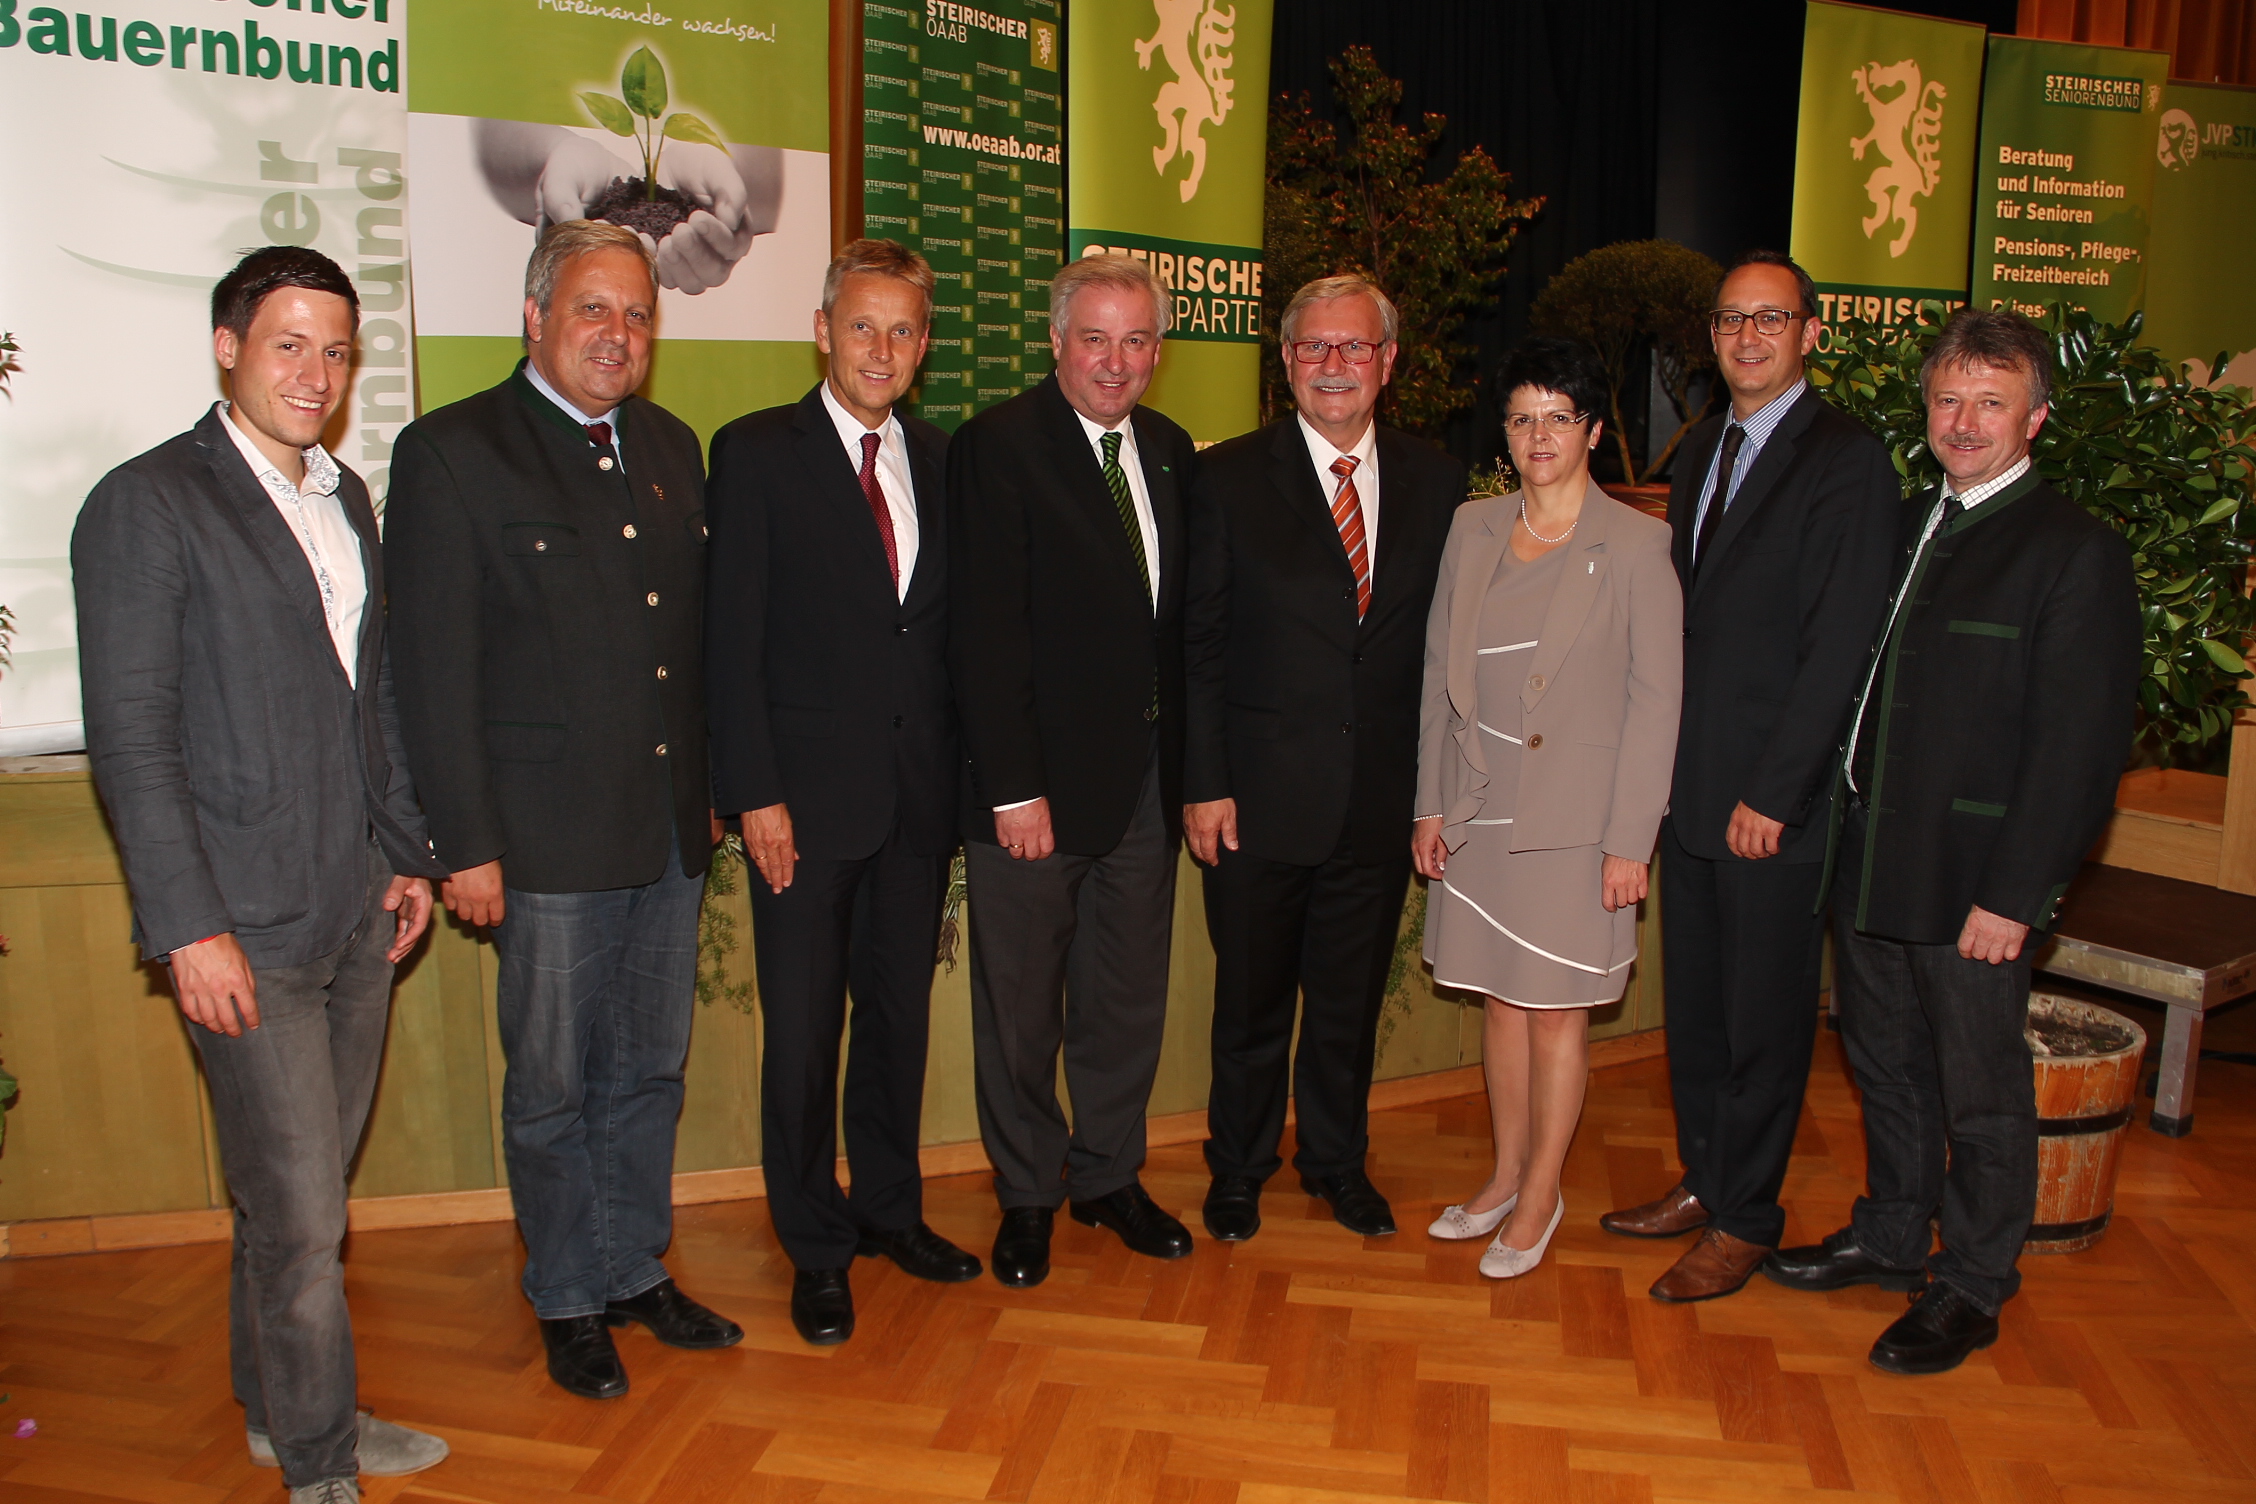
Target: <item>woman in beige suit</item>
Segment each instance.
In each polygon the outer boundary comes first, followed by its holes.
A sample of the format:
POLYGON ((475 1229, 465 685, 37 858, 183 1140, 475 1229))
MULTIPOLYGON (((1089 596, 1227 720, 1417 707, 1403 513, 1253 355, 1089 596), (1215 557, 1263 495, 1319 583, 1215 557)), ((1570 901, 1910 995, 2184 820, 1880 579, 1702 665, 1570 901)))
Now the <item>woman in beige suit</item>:
POLYGON ((1432 1224, 1432 1236, 1463 1240, 1495 1233, 1480 1270, 1512 1278, 1535 1268, 1565 1212, 1560 1174, 1582 1105, 1587 1066, 1587 1009, 1619 999, 1637 948, 1636 904, 1647 895, 1649 861, 1668 798, 1681 692, 1681 597, 1667 525, 1607 497, 1588 477, 1607 387, 1593 355, 1566 340, 1527 341, 1505 364, 1506 435, 1523 491, 1465 504, 1455 515, 1429 620, 1414 859, 1431 884, 1424 952, 1438 983, 1485 993, 1484 1066, 1497 1160, 1487 1185, 1432 1224))

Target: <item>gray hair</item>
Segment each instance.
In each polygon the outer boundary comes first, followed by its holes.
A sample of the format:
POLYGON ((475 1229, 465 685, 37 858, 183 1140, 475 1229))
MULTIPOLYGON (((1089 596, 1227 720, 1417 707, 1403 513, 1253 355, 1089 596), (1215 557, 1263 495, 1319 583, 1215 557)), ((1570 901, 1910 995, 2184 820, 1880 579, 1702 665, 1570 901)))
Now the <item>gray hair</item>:
POLYGON ((1397 343, 1399 330, 1399 317, 1396 308, 1376 283, 1356 273, 1317 278, 1300 288, 1288 304, 1280 320, 1281 341, 1288 346, 1294 342, 1301 317, 1310 306, 1358 294, 1370 296, 1380 313, 1384 343, 1397 343))
POLYGON ((566 265, 582 256, 611 249, 631 251, 644 265, 655 289, 657 282, 655 259, 642 237, 633 230, 601 220, 580 219, 555 223, 542 235, 526 265, 525 292, 544 317, 548 314, 558 278, 566 265))
POLYGON ((926 323, 930 318, 937 275, 924 257, 893 240, 863 238, 849 243, 831 261, 824 276, 820 308, 827 317, 831 313, 847 276, 860 272, 896 277, 916 287, 923 296, 926 323))
POLYGON ((1969 306, 1958 310, 1923 361, 1919 372, 1923 399, 1935 373, 1978 366, 2021 371, 2028 384, 2032 410, 2048 406, 2052 379, 2052 351, 2044 332, 2026 318, 2014 312, 1983 310, 1969 306))
POLYGON ((1171 326, 1173 309, 1171 296, 1162 285, 1147 260, 1122 254, 1093 252, 1063 267, 1050 282, 1050 325, 1054 334, 1064 332, 1072 297, 1085 288, 1101 286, 1125 291, 1142 291, 1152 299, 1158 332, 1164 335, 1171 326))

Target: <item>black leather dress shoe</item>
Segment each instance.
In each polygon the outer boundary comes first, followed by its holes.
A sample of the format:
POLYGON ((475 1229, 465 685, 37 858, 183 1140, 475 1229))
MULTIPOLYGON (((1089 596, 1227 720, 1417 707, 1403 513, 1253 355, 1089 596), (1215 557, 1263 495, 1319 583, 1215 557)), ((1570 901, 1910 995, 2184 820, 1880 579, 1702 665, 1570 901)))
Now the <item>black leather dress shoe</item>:
POLYGON ((885 1232, 865 1231, 859 1237, 858 1256, 887 1256, 905 1272, 917 1278, 942 1283, 960 1283, 978 1278, 983 1266, 977 1258, 920 1223, 909 1230, 885 1232))
POLYGON ((621 1397, 628 1391, 628 1379, 603 1315, 592 1315, 538 1321, 546 1350, 548 1370, 553 1381, 570 1393, 593 1400, 621 1397))
POLYGON ((1950 1284, 1937 1280, 1930 1283, 1908 1312, 1885 1330, 1870 1352, 1870 1362, 1884 1371, 1907 1375, 1935 1374, 1957 1368, 1971 1352, 1994 1345, 1999 1333, 1998 1317, 1983 1312, 1950 1284))
POLYGON ((621 1327, 639 1321, 662 1343, 679 1348, 697 1350, 725 1348, 736 1344, 744 1337, 742 1327, 683 1294, 669 1277, 635 1297, 608 1302, 604 1318, 611 1327, 621 1327))
POLYGON ((1336 1221, 1352 1232, 1365 1237, 1394 1234, 1396 1228, 1390 1205, 1360 1167, 1320 1177, 1301 1175, 1301 1183, 1306 1193, 1330 1203, 1336 1221))
POLYGON ((818 1346, 838 1345, 853 1335, 855 1317, 847 1271, 843 1269, 797 1270, 789 1307, 793 1323, 803 1340, 818 1346))
POLYGON ((1229 1242, 1245 1241, 1260 1229, 1259 1198, 1263 1182, 1250 1176, 1218 1175, 1213 1178, 1203 1206, 1203 1222, 1209 1234, 1218 1241, 1229 1242))
POLYGON ((1189 1232, 1178 1220, 1161 1210, 1139 1183, 1133 1183, 1090 1201, 1072 1201, 1069 1211, 1075 1220, 1089 1226, 1103 1226, 1115 1231, 1133 1252, 1156 1258, 1170 1260, 1186 1256, 1193 1250, 1189 1232))
POLYGON ((1055 1209, 1047 1207, 1006 1208, 992 1249, 991 1266, 995 1277, 1008 1287, 1027 1288, 1041 1284, 1050 1272, 1049 1255, 1055 1209))
POLYGON ((1874 1284, 1886 1289, 1915 1292, 1926 1286, 1924 1269, 1900 1269, 1880 1263, 1858 1246, 1850 1229, 1843 1228, 1825 1238, 1820 1244, 1777 1249, 1766 1258, 1761 1271, 1772 1281, 1798 1290, 1829 1291, 1860 1284, 1874 1284))

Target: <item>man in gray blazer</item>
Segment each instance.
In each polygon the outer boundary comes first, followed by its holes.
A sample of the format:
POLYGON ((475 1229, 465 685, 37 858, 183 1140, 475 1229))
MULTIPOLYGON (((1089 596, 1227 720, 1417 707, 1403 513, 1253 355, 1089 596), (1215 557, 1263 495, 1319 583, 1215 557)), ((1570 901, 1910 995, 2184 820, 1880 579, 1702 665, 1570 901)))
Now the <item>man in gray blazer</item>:
POLYGON ((437 866, 399 746, 383 634, 381 551, 367 487, 321 447, 321 431, 345 397, 359 308, 348 277, 313 250, 270 246, 249 254, 213 291, 214 353, 231 391, 189 431, 112 470, 85 501, 72 540, 88 749, 132 890, 134 938, 147 958, 167 964, 206 1077, 235 1216, 231 1298, 232 1375, 254 1462, 281 1467, 294 1504, 348 1504, 359 1499, 358 1473, 414 1473, 447 1455, 443 1440, 357 1414, 354 1351, 341 1271, 348 1168, 366 1123, 384 1043, 394 969, 427 927, 437 866))

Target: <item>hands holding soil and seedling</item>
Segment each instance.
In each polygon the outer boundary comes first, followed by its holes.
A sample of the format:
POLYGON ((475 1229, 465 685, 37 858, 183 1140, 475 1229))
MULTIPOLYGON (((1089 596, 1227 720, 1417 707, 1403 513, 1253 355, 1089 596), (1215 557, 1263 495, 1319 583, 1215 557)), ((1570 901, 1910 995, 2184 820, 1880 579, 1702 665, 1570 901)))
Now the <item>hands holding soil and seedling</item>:
POLYGON ((633 229, 653 248, 661 286, 695 295, 725 282, 756 236, 776 227, 782 189, 782 153, 777 147, 730 146, 705 121, 684 112, 667 113, 666 76, 656 57, 643 47, 630 57, 622 75, 621 97, 584 93, 580 100, 597 123, 638 146, 642 168, 584 136, 558 126, 480 119, 473 128, 477 159, 490 189, 508 214, 539 229, 576 217, 601 219, 633 229))

